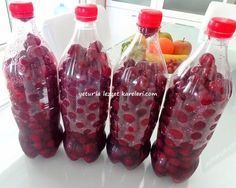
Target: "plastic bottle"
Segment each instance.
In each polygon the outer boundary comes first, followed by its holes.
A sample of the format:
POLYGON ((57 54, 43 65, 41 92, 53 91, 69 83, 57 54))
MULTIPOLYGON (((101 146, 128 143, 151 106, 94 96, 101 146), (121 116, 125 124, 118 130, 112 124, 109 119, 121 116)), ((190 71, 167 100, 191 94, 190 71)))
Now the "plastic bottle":
POLYGON ((114 72, 113 79, 113 96, 111 100, 110 123, 110 132, 107 143, 107 152, 110 159, 113 163, 122 162, 127 169, 132 169, 138 166, 148 155, 151 147, 150 138, 157 121, 165 89, 167 72, 165 62, 160 49, 158 33, 162 19, 162 14, 160 11, 149 9, 144 9, 140 12, 137 25, 139 30, 134 39, 124 54, 114 72))
POLYGON ((7 82, 7 87, 9 91, 12 106, 11 109, 19 129, 19 138, 20 144, 25 154, 29 157, 33 158, 39 155, 46 157, 52 157, 56 152, 62 139, 62 128, 59 123, 59 102, 57 82, 56 60, 52 52, 48 49, 46 44, 41 37, 35 25, 33 5, 32 3, 19 3, 11 3, 9 7, 11 14, 14 19, 13 26, 14 26, 12 38, 8 45, 6 50, 5 61, 3 64, 3 69, 7 82))
POLYGON ((157 139, 152 148, 151 156, 153 169, 158 176, 170 176, 176 182, 181 182, 189 178, 194 172, 198 166, 199 162, 199 156, 207 145, 212 136, 225 107, 229 100, 232 93, 232 84, 230 68, 228 61, 227 52, 228 43, 234 32, 236 27, 236 22, 232 20, 223 18, 212 18, 209 23, 206 33, 208 36, 208 40, 202 44, 195 54, 183 63, 172 77, 165 101, 164 108, 161 114, 157 139))
POLYGON ((102 50, 103 46, 99 40, 97 34, 96 24, 97 14, 97 6, 92 4, 85 5, 79 5, 75 10, 75 14, 77 22, 75 30, 71 41, 61 61, 59 68, 59 73, 60 101, 61 111, 65 129, 64 141, 64 147, 68 157, 72 160, 77 160, 82 157, 87 162, 92 162, 96 160, 105 146, 106 140, 106 135, 104 131, 105 123, 107 116, 109 97, 111 68, 110 70, 107 54, 102 50))

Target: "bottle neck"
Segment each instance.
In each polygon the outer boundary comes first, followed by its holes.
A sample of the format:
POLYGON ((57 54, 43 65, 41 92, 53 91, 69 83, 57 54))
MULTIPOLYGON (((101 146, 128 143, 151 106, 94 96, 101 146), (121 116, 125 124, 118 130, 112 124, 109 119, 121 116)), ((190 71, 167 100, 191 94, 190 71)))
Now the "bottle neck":
POLYGON ((228 46, 230 39, 230 38, 225 39, 221 39, 213 37, 208 37, 208 39, 205 44, 205 50, 202 51, 206 51, 204 52, 209 53, 213 54, 215 58, 215 62, 217 69, 217 71, 224 75, 226 79, 227 78, 230 78, 231 74, 230 70, 230 66, 228 60, 228 46))
POLYGON ((34 19, 21 20, 17 19, 13 19, 13 30, 12 35, 9 41, 8 42, 7 48, 8 54, 6 54, 5 59, 13 57, 17 54, 21 52, 19 51, 25 50, 24 45, 23 45, 27 38, 27 34, 29 33, 33 34, 37 36, 40 36, 36 26, 35 21, 34 19))
POLYGON ((32 19, 24 20, 14 19, 13 22, 13 33, 17 33, 18 35, 21 34, 32 33, 36 33, 37 31, 36 27, 35 20, 33 17, 32 19))
POLYGON ((78 43, 80 44, 84 47, 88 48, 89 44, 95 41, 99 40, 96 23, 95 21, 89 22, 85 22, 77 21, 76 23, 75 30, 72 41, 72 43, 78 43))
POLYGON ((159 29, 158 27, 154 28, 150 28, 138 26, 138 29, 140 33, 144 36, 146 37, 144 38, 148 38, 153 36, 157 34, 155 33, 158 33, 159 29))
POLYGON ((228 63, 228 58, 227 60, 228 54, 228 44, 230 39, 221 39, 212 37, 208 37, 208 39, 205 44, 205 51, 210 53, 214 54, 216 61, 216 63, 222 64, 222 61, 224 64, 224 62, 228 63))
POLYGON ((213 52, 215 51, 223 53, 227 52, 228 46, 230 39, 221 39, 212 37, 208 37, 208 40, 206 42, 206 51, 210 51, 209 52, 213 51, 213 52))
POLYGON ((207 40, 205 40, 197 50, 194 55, 190 56, 187 60, 182 63, 177 70, 176 75, 176 76, 180 77, 180 76, 185 74, 189 69, 190 68, 194 66, 199 65, 199 61, 203 54, 208 53, 212 54, 214 56, 215 60, 215 64, 218 72, 222 74, 226 79, 230 79, 231 77, 231 71, 230 66, 228 60, 228 44, 230 40, 230 38, 225 39, 221 39, 213 37, 208 36, 207 40))

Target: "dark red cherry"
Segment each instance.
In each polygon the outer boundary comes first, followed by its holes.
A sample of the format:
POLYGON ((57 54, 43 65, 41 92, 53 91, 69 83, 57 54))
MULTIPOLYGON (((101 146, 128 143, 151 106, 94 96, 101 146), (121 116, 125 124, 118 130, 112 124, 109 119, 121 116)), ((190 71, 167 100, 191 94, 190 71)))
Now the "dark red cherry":
POLYGON ((223 109, 222 107, 226 104, 225 97, 225 90, 226 84, 223 75, 218 72, 215 63, 215 59, 212 54, 206 53, 200 59, 200 65, 195 66, 187 69, 183 75, 176 77, 167 92, 164 108, 160 117, 158 136, 157 141, 154 143, 151 156, 153 168, 157 175, 168 175, 176 182, 181 182, 189 178, 193 174, 197 167, 199 162, 199 157, 204 148, 206 147, 208 140, 210 140, 214 132, 223 109), (159 156, 159 151, 164 152, 166 158, 162 165, 162 160, 159 156))
POLYGON ((129 59, 125 61, 124 64, 125 67, 131 67, 135 65, 135 61, 133 59, 129 59))
POLYGON ((59 107, 58 98, 57 75, 54 55, 51 54, 47 48, 41 44, 41 40, 36 36, 30 33, 26 37, 25 43, 16 45, 23 45, 26 50, 20 51, 16 56, 9 59, 4 67, 4 70, 6 74, 8 88, 11 96, 12 108, 13 114, 19 128, 19 139, 22 149, 26 155, 32 158, 40 155, 47 158, 53 156, 56 152, 62 139, 62 129, 59 123, 59 107), (50 58, 50 64, 48 61, 50 58))
POLYGON ((94 42, 89 45, 89 49, 95 49, 97 53, 100 53, 103 47, 102 43, 100 41, 96 41, 94 42))
POLYGON ((25 49, 26 49, 31 46, 39 46, 41 44, 41 40, 36 36, 34 34, 28 33, 27 36, 27 38, 23 45, 24 45, 25 49))
POLYGON ((110 135, 111 139, 108 140, 108 149, 107 147, 109 158, 114 162, 122 162, 128 169, 132 169, 136 167, 147 157, 150 150, 150 138, 156 123, 160 106, 165 88, 166 78, 158 73, 159 67, 153 65, 146 61, 142 61, 136 62, 132 59, 126 59, 122 67, 115 71, 113 78, 113 92, 121 91, 132 94, 128 95, 124 95, 120 92, 118 97, 114 96, 111 101, 112 110, 111 113, 111 131, 110 135), (120 154, 115 160, 113 159, 112 152, 117 148, 119 148, 120 154), (153 94, 153 96, 143 96, 146 94, 145 90, 149 94, 153 94))
POLYGON ((211 93, 210 94, 207 90, 203 90, 199 92, 198 95, 199 100, 202 105, 210 105, 213 101, 213 97, 211 93))
POLYGON ((141 92, 146 90, 149 86, 149 82, 147 78, 143 76, 138 77, 135 81, 134 79, 133 83, 135 84, 135 87, 136 91, 141 92))
POLYGON ((212 67, 215 63, 215 57, 210 53, 206 53, 202 55, 199 60, 200 64, 201 65, 205 67, 212 67))
POLYGON ((60 80, 60 87, 64 94, 60 96, 61 104, 70 104, 62 111, 62 116, 64 121, 66 137, 63 139, 64 147, 69 158, 73 160, 77 160, 82 157, 88 163, 95 161, 97 159, 105 145, 106 136, 104 132, 105 120, 106 122, 108 107, 108 95, 105 94, 110 92, 109 86, 111 70, 108 63, 108 59, 106 53, 102 52, 102 44, 98 40, 91 43, 87 49, 78 44, 71 45, 60 66, 59 76, 60 80), (64 120, 68 119, 68 121, 64 120))

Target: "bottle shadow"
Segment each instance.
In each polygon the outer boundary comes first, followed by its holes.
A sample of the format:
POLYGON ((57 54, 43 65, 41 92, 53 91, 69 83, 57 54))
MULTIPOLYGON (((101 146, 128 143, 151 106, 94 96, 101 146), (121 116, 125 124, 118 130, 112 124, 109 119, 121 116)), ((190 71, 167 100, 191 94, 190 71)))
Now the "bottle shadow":
POLYGON ((104 150, 98 159, 98 160, 90 164, 85 163, 81 160, 77 161, 70 161, 65 154, 62 148, 60 148, 56 156, 49 159, 44 159, 40 157, 34 159, 30 159, 25 156, 22 156, 6 170, 0 175, 0 187, 14 188, 16 187, 33 188, 50 188, 54 187, 59 188, 71 187, 92 188, 119 188, 123 187, 136 188, 140 187, 141 188, 145 187, 152 188, 160 187, 171 188, 188 188, 188 182, 180 184, 175 184, 168 178, 164 177, 160 178, 155 175, 152 169, 149 158, 137 168, 133 170, 127 170, 122 164, 113 164, 107 157, 107 156, 104 150))
POLYGON ((104 184, 102 188, 119 188, 123 187, 136 188, 140 187, 140 184, 142 184, 145 171, 145 167, 143 163, 138 167, 132 170, 128 170, 120 163, 114 164, 107 158, 106 157, 105 163, 104 180, 104 184))
POLYGON ((50 188, 54 187, 58 188, 73 187, 80 187, 85 188, 102 187, 102 179, 104 168, 104 155, 101 155, 96 162, 89 164, 81 160, 77 161, 71 161, 65 154, 61 147, 55 157, 49 159, 45 159, 38 157, 32 160, 24 156, 21 157, 6 170, 1 174, 0 179, 0 187, 6 187, 11 188, 16 187, 33 188, 50 188))
POLYGON ((147 164, 149 165, 147 166, 144 178, 144 186, 142 187, 154 188, 158 187, 173 188, 187 188, 188 186, 188 181, 182 182, 184 183, 179 183, 177 184, 172 181, 169 177, 160 177, 156 176, 152 168, 152 166, 151 164, 147 164))

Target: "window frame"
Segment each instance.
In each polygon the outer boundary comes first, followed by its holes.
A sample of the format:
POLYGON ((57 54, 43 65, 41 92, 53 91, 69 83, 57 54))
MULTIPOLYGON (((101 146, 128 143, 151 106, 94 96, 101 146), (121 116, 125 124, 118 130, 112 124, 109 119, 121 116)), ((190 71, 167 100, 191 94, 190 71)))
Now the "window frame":
MULTIPOLYGON (((166 0, 155 0, 158 1, 157 5, 159 6, 155 7, 161 10, 162 10, 165 16, 166 17, 178 21, 176 22, 181 24, 185 23, 189 23, 188 25, 194 26, 198 26, 202 21, 204 17, 204 15, 189 13, 180 11, 176 11, 172 10, 164 9, 164 1, 166 0)), ((230 1, 228 0, 222 0, 223 3, 227 3, 230 1)))
POLYGON ((151 0, 151 2, 150 6, 146 6, 133 4, 129 3, 122 2, 118 2, 113 0, 107 0, 107 2, 106 6, 109 7, 119 8, 122 9, 135 10, 135 11, 140 9, 143 8, 151 7, 155 8, 156 6, 156 4, 157 0, 151 0))
MULTIPOLYGON (((164 9, 164 1, 166 0, 151 0, 151 4, 150 7, 159 9, 160 11, 161 9, 164 15, 164 21, 170 22, 174 22, 180 24, 188 25, 190 26, 199 27, 204 17, 204 15, 189 13, 185 12, 177 11, 172 10, 164 9)), ((113 0, 107 0, 107 6, 110 7, 123 9, 134 10, 136 11, 140 9, 146 7, 144 6, 138 5, 134 5, 130 3, 127 3, 117 2, 113 0)), ((229 1, 231 0, 222 0, 222 2, 227 3, 231 2, 229 1)))
POLYGON ((4 30, 5 28, 4 34, 5 34, 3 38, 1 39, 0 37, 0 46, 2 46, 6 44, 8 37, 9 37, 12 30, 11 22, 8 8, 8 4, 7 0, 4 0, 0 2, 0 6, 2 11, 2 19, 8 19, 5 21, 7 22, 3 24, 4 30))

